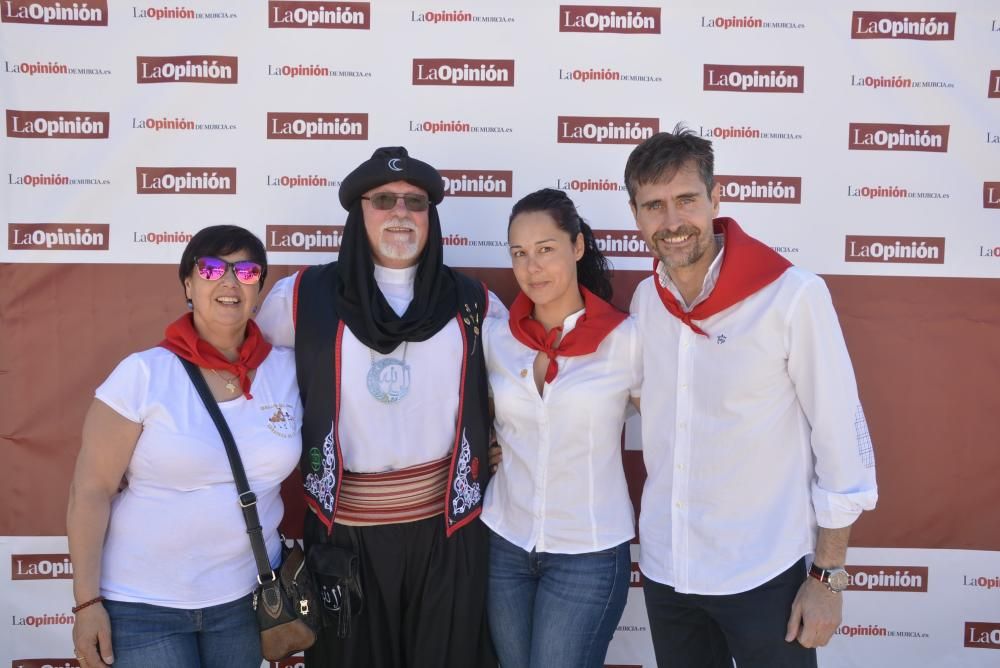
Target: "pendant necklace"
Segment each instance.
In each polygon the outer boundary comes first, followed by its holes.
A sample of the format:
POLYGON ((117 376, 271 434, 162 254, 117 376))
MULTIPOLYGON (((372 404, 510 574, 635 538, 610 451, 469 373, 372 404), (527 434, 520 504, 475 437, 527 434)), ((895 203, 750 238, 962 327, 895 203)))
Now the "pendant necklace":
POLYGON ((220 374, 214 369, 209 370, 225 383, 225 387, 230 393, 235 394, 239 388, 238 384, 237 386, 238 376, 231 379, 227 379, 220 374))
POLYGON ((404 341, 403 346, 402 359, 391 357, 376 359, 375 351, 370 349, 370 366, 367 376, 367 384, 370 394, 378 401, 385 404, 391 404, 400 401, 408 394, 410 386, 410 367, 406 362, 406 355, 408 342, 404 341))

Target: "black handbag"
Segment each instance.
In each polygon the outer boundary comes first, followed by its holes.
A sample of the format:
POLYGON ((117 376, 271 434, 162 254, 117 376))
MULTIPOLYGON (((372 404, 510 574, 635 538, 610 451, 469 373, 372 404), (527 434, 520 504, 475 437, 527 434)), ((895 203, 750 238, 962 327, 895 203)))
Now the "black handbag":
POLYGON ((223 441, 232 470, 237 491, 258 573, 258 586, 253 595, 253 604, 260 629, 263 658, 270 661, 282 659, 314 645, 321 624, 316 586, 306 564, 305 555, 297 542, 292 548, 283 547, 281 564, 277 573, 271 568, 256 506, 257 497, 251 490, 232 434, 204 378, 196 365, 184 359, 179 358, 216 426, 223 441))

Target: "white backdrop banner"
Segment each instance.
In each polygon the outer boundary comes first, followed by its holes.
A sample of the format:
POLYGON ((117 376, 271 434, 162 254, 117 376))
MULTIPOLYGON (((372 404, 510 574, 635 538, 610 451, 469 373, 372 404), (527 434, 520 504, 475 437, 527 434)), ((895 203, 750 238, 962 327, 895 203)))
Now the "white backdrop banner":
POLYGON ((2 96, 6 125, 2 163, 6 179, 2 209, 9 235, 0 257, 5 262, 173 262, 189 234, 208 224, 238 222, 265 237, 277 263, 308 264, 337 249, 343 216, 335 196, 341 178, 380 145, 404 145, 445 172, 447 198, 442 208, 449 262, 457 266, 507 266, 504 222, 512 200, 543 185, 569 190, 622 269, 644 269, 649 265, 628 213, 622 175, 626 155, 639 140, 682 121, 715 144, 725 212, 797 263, 819 273, 998 277, 996 219, 1000 201, 1000 13, 977 1, 938 3, 918 0, 805 7, 789 2, 731 2, 670 6, 563 5, 547 2, 477 2, 466 9, 426 2, 202 2, 155 7, 119 2, 4 1, 0 6, 2 96))

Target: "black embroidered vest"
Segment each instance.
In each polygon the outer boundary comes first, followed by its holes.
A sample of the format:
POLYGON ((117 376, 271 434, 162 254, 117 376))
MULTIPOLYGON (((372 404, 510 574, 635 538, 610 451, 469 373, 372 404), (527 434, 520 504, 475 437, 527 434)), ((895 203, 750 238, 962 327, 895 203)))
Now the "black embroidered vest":
MULTIPOLYGON (((340 406, 341 345, 346 325, 337 317, 333 297, 338 279, 335 262, 300 271, 295 288, 295 354, 299 388, 304 409, 300 466, 307 503, 325 527, 327 536, 332 533, 343 470, 343 459, 338 434, 340 406)), ((464 342, 458 413, 444 508, 446 531, 449 536, 479 515, 489 476, 488 454, 489 428, 487 378, 480 326, 487 310, 488 294, 483 285, 455 271, 461 307, 455 315, 464 342)))

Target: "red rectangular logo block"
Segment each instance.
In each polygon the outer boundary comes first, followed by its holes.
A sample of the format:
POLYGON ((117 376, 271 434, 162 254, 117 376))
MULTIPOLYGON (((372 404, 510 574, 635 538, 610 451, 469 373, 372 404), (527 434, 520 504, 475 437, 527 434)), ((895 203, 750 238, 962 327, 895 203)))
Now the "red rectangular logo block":
POLYGON ((1000 622, 970 622, 965 622, 964 644, 965 648, 1000 649, 1000 622))
POLYGON ((901 39, 935 41, 954 41, 956 16, 956 12, 896 12, 874 11, 856 11, 852 13, 851 39, 901 39))
POLYGON ((498 87, 513 87, 515 76, 515 60, 446 59, 416 58, 412 62, 412 85, 498 87))
POLYGON ((600 117, 558 116, 557 121, 557 143, 613 144, 638 144, 659 131, 659 118, 625 117, 600 117))
POLYGON ((560 19, 559 32, 630 34, 661 34, 661 7, 647 6, 561 5, 559 12, 560 19))
POLYGON ((878 123, 850 123, 848 150, 894 151, 947 152, 950 129, 950 125, 925 125, 878 123))

